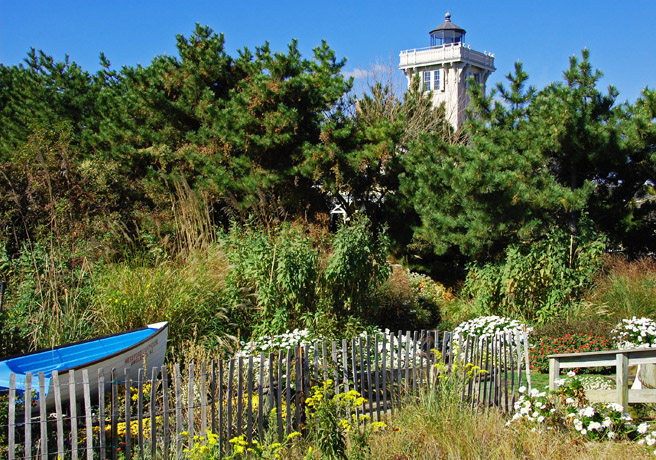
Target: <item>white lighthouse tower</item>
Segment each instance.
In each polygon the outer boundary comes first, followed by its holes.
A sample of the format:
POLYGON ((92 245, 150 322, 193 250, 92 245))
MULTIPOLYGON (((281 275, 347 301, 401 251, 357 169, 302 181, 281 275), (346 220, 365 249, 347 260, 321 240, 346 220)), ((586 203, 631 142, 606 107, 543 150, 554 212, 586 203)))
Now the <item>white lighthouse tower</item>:
POLYGON ((472 76, 477 84, 482 84, 484 90, 487 79, 492 72, 496 70, 494 66, 494 57, 493 53, 474 51, 465 42, 465 30, 452 23, 450 13, 447 12, 443 23, 430 32, 430 47, 401 51, 399 68, 404 71, 409 84, 417 73, 421 81, 421 86, 425 92, 431 92, 433 106, 445 105, 447 119, 452 125, 457 130, 464 121, 469 103, 467 92, 467 79, 472 76))

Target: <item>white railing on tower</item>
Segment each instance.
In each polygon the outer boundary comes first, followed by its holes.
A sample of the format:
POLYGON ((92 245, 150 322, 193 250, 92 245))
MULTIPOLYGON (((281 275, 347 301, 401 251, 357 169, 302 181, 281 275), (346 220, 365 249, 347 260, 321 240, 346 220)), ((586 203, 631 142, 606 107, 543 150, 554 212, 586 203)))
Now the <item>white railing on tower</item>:
POLYGON ((483 67, 494 69, 494 56, 492 53, 482 52, 470 49, 468 45, 457 43, 425 48, 421 48, 406 50, 400 52, 400 68, 432 63, 438 61, 452 61, 465 60, 483 67))

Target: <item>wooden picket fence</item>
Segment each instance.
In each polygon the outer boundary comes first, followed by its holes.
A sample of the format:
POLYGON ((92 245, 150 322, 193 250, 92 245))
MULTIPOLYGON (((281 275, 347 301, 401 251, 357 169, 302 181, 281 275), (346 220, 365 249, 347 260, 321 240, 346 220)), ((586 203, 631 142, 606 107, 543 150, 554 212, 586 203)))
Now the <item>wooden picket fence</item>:
POLYGON ((249 443, 266 435, 281 438, 294 431, 303 431, 305 424, 305 401, 313 387, 329 380, 336 393, 355 390, 368 400, 355 410, 356 415, 365 414, 373 421, 394 415, 408 398, 435 387, 437 368, 444 375, 455 375, 475 369, 470 378, 463 379, 462 398, 474 407, 497 407, 505 411, 511 411, 520 385, 529 385, 527 335, 498 334, 481 338, 470 336, 465 340, 455 340, 450 332, 420 331, 401 333, 359 337, 350 341, 315 343, 293 349, 255 356, 220 359, 198 365, 190 362, 183 371, 180 363, 156 369, 147 377, 141 369, 136 381, 129 381, 126 369, 116 370, 110 375, 69 374, 70 401, 61 401, 59 375, 53 372, 50 391, 55 391, 55 412, 50 414, 44 399, 29 398, 31 388, 40 388, 43 395, 45 391, 43 374, 27 376, 25 392, 15 390, 13 375, 8 397, 8 459, 89 459, 148 458, 155 459, 184 458, 184 450, 194 435, 204 436, 208 429, 218 436, 218 444, 224 454, 230 452, 230 438, 243 435, 249 443), (83 401, 75 400, 75 385, 83 385, 83 401))

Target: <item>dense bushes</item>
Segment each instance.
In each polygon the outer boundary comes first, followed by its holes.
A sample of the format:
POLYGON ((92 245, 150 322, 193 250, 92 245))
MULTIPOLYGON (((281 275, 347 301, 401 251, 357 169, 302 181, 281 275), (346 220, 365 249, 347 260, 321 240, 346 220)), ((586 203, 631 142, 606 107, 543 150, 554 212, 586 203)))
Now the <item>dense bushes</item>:
POLYGON ((299 224, 286 224, 268 231, 254 226, 234 227, 224 237, 224 245, 232 267, 226 279, 233 311, 244 326, 242 333, 261 335, 274 334, 298 327, 320 330, 330 335, 338 328, 343 328, 345 322, 356 321, 364 325, 378 319, 377 289, 387 278, 389 272, 386 260, 387 240, 384 231, 375 236, 366 217, 358 216, 332 234, 323 231, 309 232, 299 224), (253 322, 253 311, 257 311, 257 321, 253 322))
POLYGON ((557 229, 551 231, 542 240, 524 247, 515 245, 508 248, 503 261, 497 264, 471 265, 462 293, 463 297, 470 298, 476 311, 487 314, 496 314, 524 319, 542 324, 567 313, 580 299, 586 288, 590 285, 593 275, 600 269, 605 243, 603 238, 589 229, 583 228, 579 238, 572 240, 567 232, 557 229))
POLYGON ((376 316, 376 323, 392 330, 408 330, 420 328, 433 328, 441 321, 441 313, 444 305, 451 301, 452 295, 444 286, 425 275, 411 271, 400 265, 392 265, 389 277, 377 290, 375 296, 375 303, 378 309, 376 316))

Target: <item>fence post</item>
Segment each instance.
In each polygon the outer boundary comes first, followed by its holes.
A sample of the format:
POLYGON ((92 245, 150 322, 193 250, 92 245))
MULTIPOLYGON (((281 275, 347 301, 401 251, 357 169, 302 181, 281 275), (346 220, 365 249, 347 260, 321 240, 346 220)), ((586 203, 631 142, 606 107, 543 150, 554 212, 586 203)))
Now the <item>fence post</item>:
POLYGON ((549 358, 549 391, 553 391, 557 390, 556 380, 559 378, 560 370, 560 360, 557 358, 549 358))
POLYGON ((40 371, 38 374, 39 380, 39 409, 40 431, 40 436, 41 456, 42 460, 48 460, 48 448, 47 425, 46 402, 47 393, 45 387, 45 379, 44 372, 40 371))
POLYGON ((78 460, 78 440, 77 411, 76 388, 75 370, 71 370, 68 374, 69 380, 69 397, 70 419, 71 431, 70 435, 71 451, 71 460, 78 460))
POLYGON ((625 353, 616 353, 616 377, 617 397, 617 401, 623 408, 623 413, 628 413, 629 392, 628 383, 628 355, 625 353))
POLYGON ((63 417, 62 404, 61 389, 58 371, 52 371, 51 384, 54 390, 56 418, 57 444, 57 455, 61 454, 63 457, 64 449, 63 417))
POLYGON ((527 384, 529 391, 530 391, 532 387, 531 382, 530 368, 529 351, 528 331, 526 329, 526 324, 523 327, 524 350, 525 368, 526 372, 527 384))
POLYGON ((25 411, 24 416, 24 452, 25 458, 32 458, 32 377, 33 373, 27 372, 25 378, 25 394, 24 401, 25 399, 24 407, 25 411))
MULTIPOLYGON (((87 368, 82 371, 83 387, 83 392, 85 411, 86 447, 87 460, 93 460, 93 428, 91 406, 90 381, 87 368)), ((104 389, 99 389, 99 393, 104 393, 104 389)), ((99 417, 104 417, 104 414, 99 414, 99 417)))
MULTIPOLYGON (((11 460, 15 459, 15 406, 16 384, 16 374, 11 372, 10 377, 10 384, 8 400, 9 407, 8 420, 8 458, 11 460)), ((26 399, 26 396, 23 397, 26 399)))

